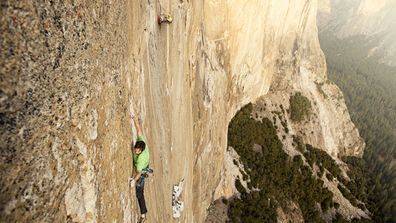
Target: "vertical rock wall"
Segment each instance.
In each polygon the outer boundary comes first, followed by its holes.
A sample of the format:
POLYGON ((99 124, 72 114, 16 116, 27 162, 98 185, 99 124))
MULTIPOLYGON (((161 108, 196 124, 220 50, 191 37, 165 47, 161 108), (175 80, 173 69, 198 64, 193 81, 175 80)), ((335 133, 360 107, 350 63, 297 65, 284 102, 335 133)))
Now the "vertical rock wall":
POLYGON ((126 56, 128 51, 126 21, 131 4, 126 1, 118 1, 114 3, 102 1, 4 1, 1 4, 1 115, 1 218, 1 222, 57 222, 74 221, 83 222, 106 221, 131 217, 130 210, 132 206, 130 190, 125 182, 131 171, 131 164, 129 146, 130 138, 130 128, 126 114, 127 110, 127 77, 131 74, 126 69, 126 56), (123 214, 123 206, 128 208, 123 214))

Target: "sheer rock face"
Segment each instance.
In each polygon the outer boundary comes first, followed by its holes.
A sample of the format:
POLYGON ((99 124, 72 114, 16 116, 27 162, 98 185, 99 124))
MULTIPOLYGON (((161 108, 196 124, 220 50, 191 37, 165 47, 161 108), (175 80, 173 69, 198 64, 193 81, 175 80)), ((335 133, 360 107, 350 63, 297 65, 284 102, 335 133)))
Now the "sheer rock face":
MULTIPOLYGON (((326 81, 324 56, 318 43, 316 25, 316 1, 303 0, 291 1, 150 1, 98 1, 93 2, 78 1, 48 2, 39 1, 31 2, 23 1, 2 3, 1 30, 2 39, 0 92, 1 104, 1 197, 0 201, 1 221, 108 222, 135 222, 139 214, 133 190, 127 186, 132 167, 130 144, 136 134, 129 124, 128 95, 132 97, 134 112, 142 118, 144 131, 151 153, 151 165, 156 173, 146 185, 146 195, 150 222, 171 222, 171 186, 184 178, 183 198, 185 206, 180 222, 202 222, 222 175, 224 154, 226 148, 228 123, 238 109, 270 91, 288 95, 288 91, 298 89, 311 93, 310 85, 315 81, 319 83, 326 81), (173 24, 156 25, 156 15, 160 13, 171 13, 174 18, 173 24)), ((323 129, 331 121, 351 124, 343 100, 339 100, 342 110, 333 109, 335 101, 316 102, 327 107, 320 122, 323 129), (330 117, 340 118, 333 121, 330 117)), ((337 129, 337 133, 320 130, 319 136, 333 138, 332 150, 337 154, 355 154, 342 146, 338 135, 358 141, 358 133, 337 129)), ((329 90, 342 97, 339 90, 329 85, 329 90)), ((312 97, 313 103, 319 99, 312 97)))

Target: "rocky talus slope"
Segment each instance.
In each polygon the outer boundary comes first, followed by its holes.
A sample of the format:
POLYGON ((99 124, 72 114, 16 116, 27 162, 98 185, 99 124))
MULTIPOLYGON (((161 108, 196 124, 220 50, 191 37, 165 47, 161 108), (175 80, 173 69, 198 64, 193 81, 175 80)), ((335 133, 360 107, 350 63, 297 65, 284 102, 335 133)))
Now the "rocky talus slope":
POLYGON ((362 155, 363 144, 350 119, 340 92, 336 86, 326 83, 325 60, 318 41, 316 23, 317 2, 313 0, 273 1, 190 1, 186 0, 114 1, 5 1, 1 3, 0 106, 1 141, 0 222, 135 222, 138 216, 137 204, 133 191, 128 186, 128 179, 132 172, 130 144, 136 135, 129 122, 128 95, 132 97, 134 112, 142 118, 144 131, 151 151, 151 165, 155 171, 154 176, 146 186, 146 196, 149 212, 148 222, 202 222, 206 215, 206 209, 212 200, 225 194, 227 185, 218 187, 223 171, 228 123, 239 108, 270 92, 274 100, 282 100, 297 90, 303 92, 315 103, 316 122, 294 127, 296 132, 310 127, 314 133, 303 138, 336 157, 340 155, 362 155), (172 219, 171 202, 171 186, 184 178, 183 196, 185 208, 180 219, 172 219), (174 18, 173 24, 157 26, 156 14, 171 13, 174 18), (318 84, 330 98, 326 99, 320 95, 318 84))

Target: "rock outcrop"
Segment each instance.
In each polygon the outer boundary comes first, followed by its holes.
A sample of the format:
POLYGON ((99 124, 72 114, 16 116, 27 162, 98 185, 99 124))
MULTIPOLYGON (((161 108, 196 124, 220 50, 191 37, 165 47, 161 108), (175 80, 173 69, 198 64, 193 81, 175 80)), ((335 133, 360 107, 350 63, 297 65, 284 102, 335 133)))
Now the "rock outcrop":
POLYGON ((285 98, 297 89, 310 96, 320 123, 308 124, 304 128, 314 127, 315 135, 305 137, 310 143, 321 145, 333 155, 361 155, 362 143, 350 120, 340 93, 336 86, 326 83, 325 62, 318 40, 316 24, 317 1, 313 0, 281 1, 102 1, 89 2, 80 1, 63 1, 7 2, 1 3, 1 80, 0 84, 1 142, 1 221, 38 222, 62 222, 66 221, 85 222, 135 222, 139 213, 133 191, 128 186, 128 179, 132 172, 130 143, 136 135, 129 122, 128 97, 132 97, 135 113, 142 117, 144 130, 152 155, 151 165, 156 173, 146 187, 146 196, 149 212, 149 222, 172 222, 171 197, 172 185, 184 179, 183 199, 185 208, 179 222, 202 222, 222 175, 228 123, 239 108, 270 92, 285 98), (171 13, 174 19, 172 24, 156 25, 156 14, 171 13), (339 99, 322 99, 315 84, 324 84, 323 91, 339 99))

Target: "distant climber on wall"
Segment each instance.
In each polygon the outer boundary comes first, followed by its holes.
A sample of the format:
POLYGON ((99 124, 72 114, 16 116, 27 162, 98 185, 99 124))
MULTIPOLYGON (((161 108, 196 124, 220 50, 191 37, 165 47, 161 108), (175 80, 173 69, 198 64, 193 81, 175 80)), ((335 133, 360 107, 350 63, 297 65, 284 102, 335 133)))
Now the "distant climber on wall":
MULTIPOLYGON (((144 194, 144 180, 146 176, 147 178, 147 173, 152 173, 152 171, 149 167, 149 149, 146 145, 145 140, 143 136, 140 123, 140 119, 136 121, 136 117, 131 113, 131 124, 132 120, 136 128, 137 132, 137 139, 135 144, 133 148, 133 159, 135 170, 135 172, 129 180, 131 188, 136 187, 136 197, 137 197, 141 215, 139 222, 142 223, 146 220, 146 215, 147 211, 144 194)), ((132 105, 131 108, 132 112, 132 105)))
POLYGON ((157 21, 158 25, 160 25, 165 22, 170 23, 168 24, 172 23, 173 19, 171 15, 167 14, 162 14, 157 16, 157 21))

